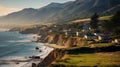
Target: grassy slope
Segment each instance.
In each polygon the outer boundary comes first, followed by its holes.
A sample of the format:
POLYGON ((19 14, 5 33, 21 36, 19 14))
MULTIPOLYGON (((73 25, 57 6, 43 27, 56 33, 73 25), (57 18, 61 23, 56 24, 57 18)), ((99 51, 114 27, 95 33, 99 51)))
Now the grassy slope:
POLYGON ((104 17, 100 17, 99 20, 111 20, 109 19, 113 16, 102 16, 104 17))
MULTIPOLYGON (((120 66, 120 51, 112 52, 96 52, 88 53, 86 53, 90 51, 88 51, 84 53, 84 50, 83 52, 75 53, 66 54, 61 60, 57 60, 51 64, 56 65, 63 65, 67 67, 71 67, 71 66, 75 67, 78 66, 76 67, 85 66, 93 66, 91 67, 96 66, 104 67, 105 65, 105 67, 108 66, 110 67, 111 65, 111 67, 116 66, 120 66)), ((93 48, 101 48, 110 46, 112 46, 107 43, 103 43, 105 44, 94 44, 95 47, 93 48)), ((79 48, 77 46, 76 48, 71 48, 66 50, 74 50, 79 48)))
POLYGON ((66 65, 80 66, 114 66, 115 65, 120 66, 120 56, 118 55, 113 55, 116 53, 94 53, 92 54, 80 54, 74 55, 76 54, 70 54, 66 55, 63 57, 61 62, 58 62, 58 64, 62 64, 68 66, 66 65))
MULTIPOLYGON (((90 18, 87 18, 83 19, 79 19, 69 22, 70 23, 76 23, 81 22, 90 21, 90 18)), ((102 16, 104 17, 100 17, 99 20, 111 20, 109 19, 113 16, 102 16)))

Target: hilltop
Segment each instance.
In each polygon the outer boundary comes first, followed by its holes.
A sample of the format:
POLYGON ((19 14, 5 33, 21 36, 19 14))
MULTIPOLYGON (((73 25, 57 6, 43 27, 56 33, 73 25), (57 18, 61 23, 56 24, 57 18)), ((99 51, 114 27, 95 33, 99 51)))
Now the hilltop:
POLYGON ((26 24, 33 23, 44 23, 48 22, 53 23, 62 23, 77 19, 85 18, 89 17, 95 13, 96 12, 101 16, 111 15, 115 13, 115 12, 119 10, 120 6, 120 1, 118 0, 75 0, 77 1, 72 1, 64 3, 52 3, 47 5, 43 7, 38 9, 30 8, 26 8, 20 11, 12 13, 9 14, 0 18, 0 23, 6 23, 10 24, 14 23, 12 24, 18 23, 18 24, 22 23, 26 24))

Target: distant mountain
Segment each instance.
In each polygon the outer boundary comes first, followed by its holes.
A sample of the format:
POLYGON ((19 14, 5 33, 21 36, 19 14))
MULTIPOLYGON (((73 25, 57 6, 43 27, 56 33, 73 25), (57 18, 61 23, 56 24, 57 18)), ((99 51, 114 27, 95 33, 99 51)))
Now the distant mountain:
POLYGON ((97 12, 100 16, 109 15, 113 14, 114 13, 119 10, 120 10, 120 0, 75 0, 77 1, 72 1, 65 3, 54 3, 48 4, 48 5, 43 7, 39 9, 27 8, 20 11, 9 14, 0 18, 0 22, 5 23, 9 22, 10 23, 24 23, 39 22, 63 22, 76 19, 81 18, 90 17, 93 13, 97 12))

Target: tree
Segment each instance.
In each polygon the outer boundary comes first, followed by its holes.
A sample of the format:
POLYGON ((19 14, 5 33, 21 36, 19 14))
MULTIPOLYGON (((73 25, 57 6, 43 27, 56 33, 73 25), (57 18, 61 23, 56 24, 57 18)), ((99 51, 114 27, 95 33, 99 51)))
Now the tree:
POLYGON ((111 19, 111 24, 110 24, 112 28, 113 34, 118 35, 120 35, 120 10, 117 12, 116 13, 111 19))
POLYGON ((98 23, 99 19, 98 21, 99 16, 96 12, 91 18, 90 25, 91 28, 94 29, 98 29, 98 23))
POLYGON ((120 11, 117 12, 112 16, 110 20, 106 20, 106 21, 102 23, 102 27, 104 30, 104 32, 108 32, 116 36, 120 35, 120 11))

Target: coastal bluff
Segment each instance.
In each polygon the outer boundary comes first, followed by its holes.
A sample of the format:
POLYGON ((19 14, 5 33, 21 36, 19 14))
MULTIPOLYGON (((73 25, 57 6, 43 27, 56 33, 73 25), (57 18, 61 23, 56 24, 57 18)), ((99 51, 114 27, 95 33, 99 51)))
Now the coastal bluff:
POLYGON ((61 59, 66 53, 65 51, 58 49, 54 49, 56 50, 51 51, 51 53, 40 63, 36 66, 34 67, 46 67, 50 65, 53 61, 61 59))
POLYGON ((67 36, 60 34, 49 34, 47 35, 42 35, 41 38, 38 39, 38 42, 46 43, 59 45, 60 46, 70 47, 77 46, 83 46, 84 42, 85 41, 81 38, 77 37, 67 36))

